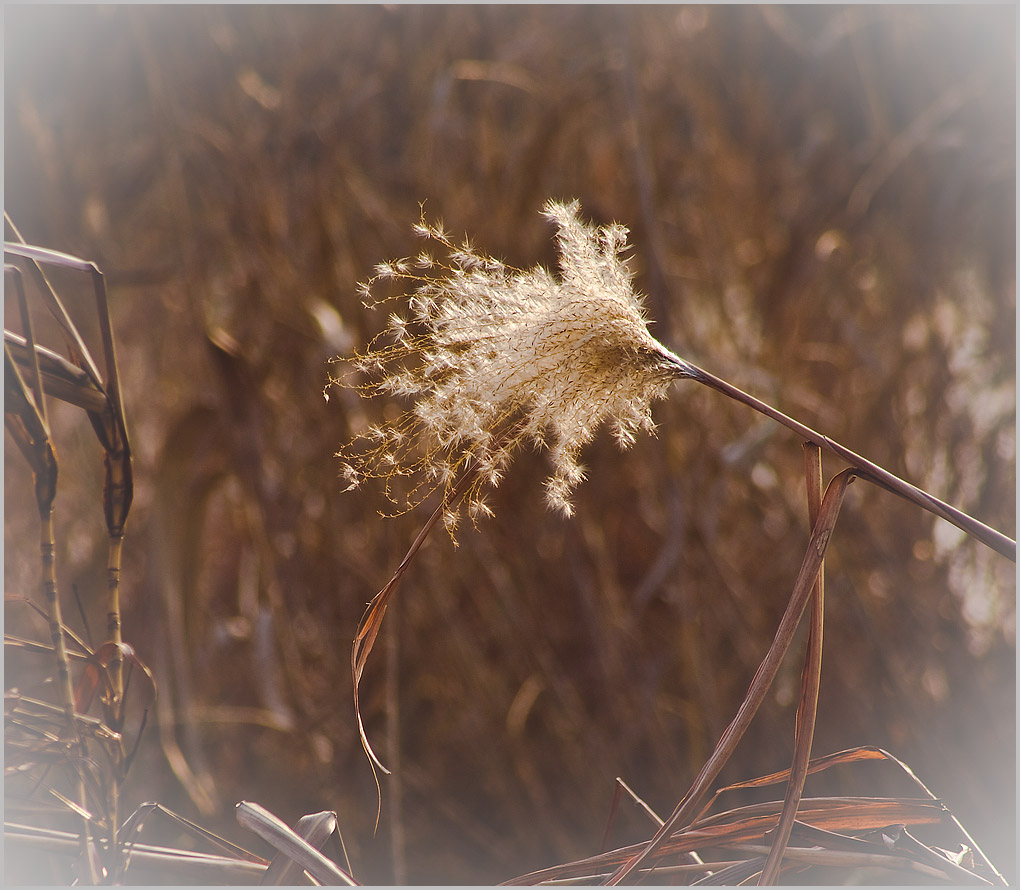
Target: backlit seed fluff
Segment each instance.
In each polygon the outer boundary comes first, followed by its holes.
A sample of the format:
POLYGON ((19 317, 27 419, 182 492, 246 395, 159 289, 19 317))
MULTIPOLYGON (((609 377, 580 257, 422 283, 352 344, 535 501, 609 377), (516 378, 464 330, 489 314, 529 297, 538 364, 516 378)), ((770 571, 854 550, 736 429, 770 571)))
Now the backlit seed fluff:
POLYGON ((626 248, 627 229, 616 224, 598 228, 579 219, 580 204, 549 201, 542 213, 558 227, 559 276, 539 267, 520 271, 476 252, 468 242, 456 246, 440 224, 419 223, 414 230, 445 250, 445 260, 424 252, 413 262, 402 260, 381 264, 360 292, 370 295, 380 280, 403 282, 408 292, 385 300, 402 300, 406 308, 391 315, 387 329, 330 384, 356 387, 365 396, 384 395, 409 402, 404 414, 386 426, 371 428, 340 449, 341 475, 353 487, 373 477, 384 480, 387 495, 402 513, 439 488, 445 492, 446 527, 454 528, 461 503, 466 502, 470 518, 490 514, 483 494, 498 484, 514 452, 526 443, 547 448, 553 466, 545 491, 548 503, 569 516, 571 491, 585 477, 577 455, 605 420, 611 423, 620 446, 629 447, 639 430, 653 431, 650 400, 663 397, 671 381, 688 375, 689 366, 649 335, 642 305, 621 252, 626 248), (462 498, 452 498, 452 489, 466 472, 473 478, 462 498))

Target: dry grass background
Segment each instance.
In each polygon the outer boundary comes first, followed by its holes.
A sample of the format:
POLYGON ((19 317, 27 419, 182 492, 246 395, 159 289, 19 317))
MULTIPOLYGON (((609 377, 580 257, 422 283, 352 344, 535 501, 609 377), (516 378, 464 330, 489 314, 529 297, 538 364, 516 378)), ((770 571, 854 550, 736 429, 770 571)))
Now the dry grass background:
MULTIPOLYGON (((368 339, 386 320, 360 306, 354 286, 381 260, 415 253, 418 204, 515 266, 554 262, 550 228, 537 213, 547 197, 580 198, 587 216, 630 226, 639 281, 662 342, 915 483, 1015 537, 1015 10, 1007 7, 434 7, 12 7, 5 10, 5 206, 29 241, 95 260, 108 276, 137 481, 123 580, 125 637, 157 674, 161 705, 124 789, 124 808, 153 799, 244 845, 258 847, 234 822, 233 803, 254 799, 288 820, 315 810, 336 809, 356 876, 367 882, 493 882, 597 850, 619 775, 666 817, 738 706, 783 609, 807 539, 800 443, 774 424, 693 384, 654 408, 660 434, 621 456, 607 434, 584 452, 591 479, 578 489, 570 521, 544 510, 545 458, 524 454, 492 500, 496 517, 462 533, 458 550, 437 535, 406 581, 362 688, 368 731, 399 778, 384 780, 383 823, 374 839, 375 791, 353 721, 348 647, 365 603, 390 574, 425 515, 380 520, 380 492, 342 493, 333 452, 375 407, 321 395, 330 357, 368 339), (176 745, 191 775, 167 765, 176 745)), ((905 760, 954 811, 1008 878, 1015 878, 1015 566, 892 496, 860 483, 852 488, 828 557, 828 624, 816 753, 879 744, 905 760)), ((60 583, 100 615, 105 553, 99 449, 74 411, 52 409, 61 471, 57 510, 60 583)), ((788 766, 800 665, 791 662, 722 779, 732 781, 788 766)), ((5 583, 8 594, 36 587, 36 520, 25 465, 8 446, 5 461, 5 583)), ((891 793, 892 775, 863 768, 808 782, 821 792, 891 793)), ((620 844, 649 836, 641 815, 624 806, 610 840, 620 844)), ((61 278, 66 302, 84 305, 87 290, 61 278)), ((154 820, 150 840, 176 842, 171 826, 154 820)))

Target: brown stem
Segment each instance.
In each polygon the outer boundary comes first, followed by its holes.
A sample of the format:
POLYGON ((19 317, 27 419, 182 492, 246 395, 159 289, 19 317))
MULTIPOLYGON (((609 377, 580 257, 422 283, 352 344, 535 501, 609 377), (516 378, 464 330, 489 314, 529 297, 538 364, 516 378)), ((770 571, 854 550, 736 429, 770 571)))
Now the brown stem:
POLYGON ((831 439, 821 434, 716 376, 664 350, 663 358, 678 371, 678 377, 695 380, 775 420, 809 441, 849 462, 854 467, 857 475, 892 492, 956 526, 1015 563, 1016 559, 1016 541, 896 476, 831 439))

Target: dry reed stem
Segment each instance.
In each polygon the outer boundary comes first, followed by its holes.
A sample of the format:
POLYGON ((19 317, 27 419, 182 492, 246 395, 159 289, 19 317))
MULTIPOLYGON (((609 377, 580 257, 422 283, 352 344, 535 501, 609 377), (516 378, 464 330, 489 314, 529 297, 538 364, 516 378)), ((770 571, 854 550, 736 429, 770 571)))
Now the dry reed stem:
MULTIPOLYGON (((796 715, 793 761, 782 810, 767 857, 760 876, 759 885, 770 885, 775 883, 779 875, 784 855, 793 827, 808 771, 817 712, 822 660, 824 616, 824 560, 820 566, 811 595, 811 604, 806 656, 802 676, 801 696, 796 715)), ((808 515, 813 529, 821 506, 823 483, 820 448, 812 443, 805 443, 804 450, 808 515)))
MULTIPOLYGON (((84 760, 88 752, 79 730, 56 576, 53 513, 58 470, 56 457, 50 436, 38 362, 33 363, 33 383, 36 395, 30 393, 5 344, 5 423, 32 469, 40 524, 39 537, 41 568, 41 587, 55 665, 57 698, 63 713, 65 742, 69 749, 76 749, 84 760)), ((77 800, 68 803, 82 818, 81 846, 83 861, 91 863, 87 794, 81 764, 75 764, 77 800)), ((23 288, 17 287, 28 347, 35 356, 33 328, 23 288)))
MULTIPOLYGON (((35 397, 21 400, 22 413, 37 413, 43 436, 32 441, 33 451, 49 450, 53 472, 40 474, 40 460, 29 460, 37 479, 37 499, 43 524, 42 541, 44 592, 50 614, 51 635, 58 664, 58 687, 84 759, 88 757, 87 747, 78 733, 76 704, 72 690, 55 577, 52 505, 55 494, 56 468, 46 422, 45 400, 47 379, 57 383, 58 394, 81 389, 84 397, 73 396, 68 400, 84 406, 104 452, 105 475, 103 505, 108 530, 107 587, 107 656, 103 664, 95 663, 93 669, 106 675, 108 683, 99 682, 106 725, 119 734, 124 722, 124 671, 125 647, 122 635, 119 589, 125 524, 133 495, 131 457, 120 389, 118 365, 104 277, 95 264, 58 251, 27 245, 11 219, 5 213, 5 223, 19 243, 5 242, 5 253, 24 259, 47 309, 61 329, 73 363, 55 362, 58 373, 68 364, 82 374, 53 373, 53 360, 48 362, 52 374, 47 378, 40 372, 40 357, 19 269, 15 274, 24 331, 24 361, 31 370, 35 397), (42 269, 44 263, 88 274, 92 286, 105 361, 106 379, 104 383, 84 341, 42 269), (103 397, 99 406, 87 399, 94 393, 103 397)), ((114 859, 107 866, 108 877, 120 874, 119 839, 119 791, 126 765, 123 747, 118 743, 108 749, 114 773, 105 784, 102 807, 108 828, 108 845, 114 859)), ((5 332, 5 375, 19 378, 7 342, 17 342, 5 332)), ((91 864, 96 857, 87 839, 87 824, 83 836, 86 858, 91 864)), ((80 807, 87 812, 84 779, 80 779, 80 807)))
POLYGON ((779 422, 807 440, 846 460, 857 471, 856 475, 892 492, 927 511, 946 520, 1012 561, 1016 563, 1016 541, 898 477, 826 436, 819 433, 716 376, 685 362, 690 377, 779 422))

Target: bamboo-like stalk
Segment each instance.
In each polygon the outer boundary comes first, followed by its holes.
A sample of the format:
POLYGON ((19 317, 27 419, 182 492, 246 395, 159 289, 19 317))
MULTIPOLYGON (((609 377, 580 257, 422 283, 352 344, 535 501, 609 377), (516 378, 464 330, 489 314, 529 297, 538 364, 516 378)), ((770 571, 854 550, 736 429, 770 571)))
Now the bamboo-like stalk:
MULTIPOLYGON (((125 525, 133 494, 131 456, 121 394, 119 373, 104 276, 95 263, 57 251, 28 245, 6 213, 5 222, 18 243, 5 242, 5 252, 24 259, 48 310, 63 331, 73 363, 44 352, 50 386, 60 396, 85 407, 104 451, 105 476, 103 503, 109 538, 107 568, 107 641, 113 644, 106 670, 107 681, 103 695, 106 725, 120 733, 124 722, 124 655, 119 591, 125 525), (106 378, 104 383, 84 341, 42 269, 43 263, 87 273, 92 284, 103 350, 106 378)), ((19 350, 18 338, 11 337, 11 346, 24 353, 23 360, 32 370, 36 404, 45 430, 44 378, 40 371, 40 352, 35 343, 19 270, 15 270, 17 287, 22 304, 22 320, 25 331, 24 348, 19 350)), ((109 823, 109 845, 116 864, 118 860, 119 787, 125 767, 124 752, 118 745, 114 754, 114 774, 107 786, 104 815, 109 823)), ((114 864, 113 872, 119 871, 120 865, 114 864)))
POLYGON ((107 405, 102 414, 103 441, 106 475, 104 490, 104 509, 109 535, 107 577, 107 621, 108 639, 115 644, 109 668, 111 687, 110 711, 115 730, 120 729, 124 718, 124 706, 122 634, 119 592, 124 529, 133 494, 131 459, 124 415, 119 372, 104 276, 94 263, 87 263, 87 271, 92 281, 105 364, 107 405))
MULTIPOLYGON (((32 469, 40 527, 41 586, 55 662, 57 699, 64 714, 67 739, 84 757, 88 753, 79 730, 56 576, 53 515, 58 473, 58 465, 49 430, 43 383, 36 352, 34 329, 20 272, 15 270, 12 274, 27 345, 32 376, 32 389, 30 393, 5 344, 5 420, 32 469), (7 403, 7 388, 15 398, 12 404, 7 403)), ((83 828, 80 840, 83 861, 91 861, 89 854, 89 824, 86 787, 82 773, 77 771, 77 805, 83 816, 83 828)))
MULTIPOLYGON (((46 606, 50 637, 56 664, 56 685, 58 697, 64 716, 68 741, 79 753, 83 759, 87 756, 87 748, 79 730, 67 650, 55 569, 55 543, 52 505, 47 509, 40 503, 40 543, 43 595, 46 606)), ((82 832, 79 838, 82 862, 94 863, 94 858, 91 854, 90 823, 86 785, 82 772, 76 768, 77 805, 82 816, 82 832)))
MULTIPOLYGON (((114 643, 108 668, 110 683, 108 717, 116 731, 121 731, 125 717, 123 675, 123 644, 119 596, 120 571, 123 536, 111 534, 109 541, 107 576, 108 602, 107 621, 108 641, 114 643)), ((111 860, 119 873, 124 864, 120 855, 119 838, 120 803, 119 790, 124 771, 124 748, 118 744, 115 748, 115 769, 111 781, 107 783, 106 803, 111 860)))
POLYGON ((66 647, 55 566, 55 545, 52 508, 48 510, 40 508, 40 545, 42 576, 41 587, 46 608, 51 643, 55 657, 57 678, 56 687, 59 701, 65 715, 68 733, 77 740, 78 734, 73 688, 70 673, 68 652, 66 647))
POLYGON ((110 706, 113 728, 119 731, 123 723, 123 643, 119 593, 122 551, 124 538, 122 535, 110 535, 108 546, 107 579, 107 625, 108 641, 115 645, 109 662, 110 696, 110 706))

